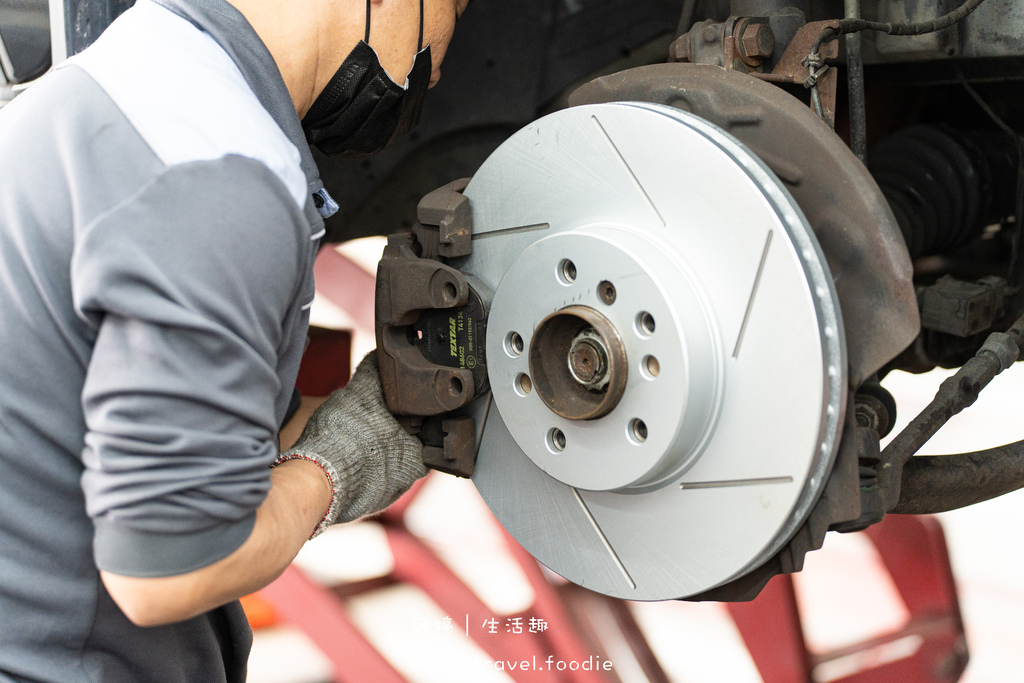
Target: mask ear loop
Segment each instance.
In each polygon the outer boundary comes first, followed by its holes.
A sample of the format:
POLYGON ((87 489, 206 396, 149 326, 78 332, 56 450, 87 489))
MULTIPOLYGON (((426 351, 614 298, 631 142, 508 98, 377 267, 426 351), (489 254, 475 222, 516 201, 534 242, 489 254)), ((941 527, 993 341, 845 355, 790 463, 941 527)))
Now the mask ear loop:
POLYGON ((419 34, 418 39, 418 44, 417 53, 423 50, 423 37, 424 15, 424 0, 420 0, 419 4, 420 12, 419 34))
MULTIPOLYGON (((371 0, 366 0, 366 16, 365 23, 366 27, 365 31, 364 42, 369 46, 370 30, 371 8, 371 0)), ((421 1, 421 33, 422 31, 422 0, 421 1)))

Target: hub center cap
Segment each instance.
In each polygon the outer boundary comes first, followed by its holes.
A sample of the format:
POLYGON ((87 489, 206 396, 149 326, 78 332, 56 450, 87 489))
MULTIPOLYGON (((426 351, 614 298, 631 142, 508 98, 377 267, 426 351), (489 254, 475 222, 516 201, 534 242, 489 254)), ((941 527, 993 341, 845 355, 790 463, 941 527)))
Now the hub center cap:
POLYGON ((617 331, 609 320, 594 308, 576 305, 564 308, 549 315, 541 321, 534 332, 530 348, 529 367, 533 383, 543 403, 557 415, 572 420, 585 420, 599 418, 609 413, 618 403, 624 391, 628 372, 625 347, 617 331))

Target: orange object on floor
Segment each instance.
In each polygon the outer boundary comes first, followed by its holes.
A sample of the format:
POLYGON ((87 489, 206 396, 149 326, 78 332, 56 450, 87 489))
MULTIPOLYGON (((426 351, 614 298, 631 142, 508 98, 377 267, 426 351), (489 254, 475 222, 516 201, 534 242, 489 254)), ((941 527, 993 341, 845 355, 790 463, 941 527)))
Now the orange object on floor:
POLYGON ((255 630, 275 625, 278 621, 278 616, 275 610, 269 601, 257 594, 241 597, 240 601, 251 628, 255 630))

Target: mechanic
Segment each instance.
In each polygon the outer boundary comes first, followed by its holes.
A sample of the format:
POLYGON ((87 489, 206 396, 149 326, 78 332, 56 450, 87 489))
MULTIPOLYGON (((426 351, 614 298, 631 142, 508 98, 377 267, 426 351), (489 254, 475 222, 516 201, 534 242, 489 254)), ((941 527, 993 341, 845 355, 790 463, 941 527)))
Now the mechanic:
POLYGON ((278 577, 310 535, 335 522, 352 520, 386 507, 424 473, 418 441, 404 433, 384 407, 375 362, 362 362, 349 385, 313 413, 296 447, 280 454, 279 428, 296 409, 293 391, 314 291, 312 267, 327 216, 338 209, 317 175, 308 142, 331 154, 366 154, 381 148, 413 126, 427 86, 435 83, 455 22, 468 0, 223 0, 138 0, 86 51, 62 64, 0 111, 0 681, 244 681, 251 634, 237 599, 278 577))

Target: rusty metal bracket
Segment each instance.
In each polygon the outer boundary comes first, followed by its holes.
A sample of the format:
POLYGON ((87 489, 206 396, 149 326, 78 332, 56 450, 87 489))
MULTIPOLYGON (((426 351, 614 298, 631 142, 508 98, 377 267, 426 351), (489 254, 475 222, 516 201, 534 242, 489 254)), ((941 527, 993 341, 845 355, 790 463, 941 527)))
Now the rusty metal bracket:
POLYGON ((810 71, 804 62, 810 52, 817 36, 826 28, 838 28, 839 20, 819 21, 804 24, 796 33, 771 71, 765 72, 765 61, 770 60, 776 46, 774 35, 766 17, 733 17, 723 22, 705 21, 694 24, 690 31, 677 38, 670 47, 669 57, 670 61, 712 65, 739 72, 778 85, 814 85, 821 100, 821 116, 830 126, 834 127, 838 75, 836 69, 831 68, 823 61, 838 57, 838 44, 834 41, 822 44, 820 51, 821 65, 810 71))
POLYGON ((775 46, 774 37, 766 17, 738 17, 732 16, 723 22, 705 21, 694 24, 690 31, 677 38, 670 46, 670 60, 675 61, 708 64, 738 71, 742 73, 763 71, 765 60, 771 56, 775 46))
MULTIPOLYGON (((775 84, 796 84, 803 85, 808 78, 808 67, 803 64, 817 35, 827 28, 838 28, 839 20, 809 22, 796 33, 771 73, 750 72, 750 76, 775 84)), ((822 117, 830 126, 834 127, 838 77, 837 69, 824 67, 816 72, 816 84, 821 97, 822 117)), ((820 55, 823 60, 834 59, 838 56, 838 43, 834 41, 822 45, 820 55)))

